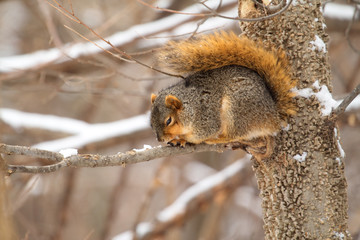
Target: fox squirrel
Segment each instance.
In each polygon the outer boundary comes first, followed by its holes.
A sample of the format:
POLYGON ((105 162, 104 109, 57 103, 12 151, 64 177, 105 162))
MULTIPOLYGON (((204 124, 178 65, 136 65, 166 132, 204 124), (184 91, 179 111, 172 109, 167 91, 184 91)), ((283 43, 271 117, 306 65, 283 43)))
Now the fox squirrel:
POLYGON ((171 70, 181 74, 187 74, 186 78, 174 85, 160 91, 158 95, 151 94, 151 125, 157 136, 157 140, 184 147, 186 143, 198 144, 203 143, 209 144, 226 143, 236 145, 261 158, 267 157, 272 153, 273 145, 273 137, 290 116, 296 114, 296 108, 293 98, 295 94, 290 90, 296 85, 296 81, 292 79, 290 68, 284 51, 272 49, 268 50, 260 44, 243 36, 239 37, 233 33, 220 32, 212 35, 205 35, 193 40, 182 41, 178 42, 172 41, 159 53, 159 60, 171 70))

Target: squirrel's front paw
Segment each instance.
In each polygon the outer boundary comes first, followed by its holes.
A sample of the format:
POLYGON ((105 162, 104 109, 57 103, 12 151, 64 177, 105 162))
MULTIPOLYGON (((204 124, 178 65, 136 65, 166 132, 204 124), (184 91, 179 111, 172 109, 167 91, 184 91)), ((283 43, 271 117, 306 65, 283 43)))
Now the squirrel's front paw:
POLYGON ((170 141, 166 144, 168 144, 172 146, 179 146, 183 148, 184 148, 187 142, 185 141, 187 140, 181 139, 174 139, 170 141))

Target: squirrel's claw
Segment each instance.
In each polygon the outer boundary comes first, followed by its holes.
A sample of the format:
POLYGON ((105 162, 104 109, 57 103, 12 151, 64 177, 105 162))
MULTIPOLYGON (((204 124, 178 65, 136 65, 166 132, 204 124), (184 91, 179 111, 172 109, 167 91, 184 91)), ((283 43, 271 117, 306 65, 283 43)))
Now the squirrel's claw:
POLYGON ((176 141, 172 140, 166 143, 169 144, 167 145, 173 146, 173 147, 178 145, 178 143, 176 141))
POLYGON ((179 146, 183 148, 184 148, 187 142, 185 141, 187 140, 181 139, 172 139, 174 140, 170 140, 167 144, 169 144, 171 146, 179 146))

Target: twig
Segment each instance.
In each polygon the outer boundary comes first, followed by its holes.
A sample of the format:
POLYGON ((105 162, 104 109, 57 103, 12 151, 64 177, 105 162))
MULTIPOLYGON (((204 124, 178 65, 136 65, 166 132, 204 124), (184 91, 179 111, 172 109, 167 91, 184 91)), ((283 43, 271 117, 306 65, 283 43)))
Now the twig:
POLYGON ((57 162, 61 162, 64 158, 62 154, 55 152, 44 150, 29 147, 0 144, 0 153, 6 154, 9 155, 25 155, 30 157, 34 157, 41 158, 57 162))
POLYGON ((222 15, 221 15, 217 13, 212 9, 202 2, 200 2, 202 5, 213 13, 213 16, 211 17, 219 17, 232 20, 236 20, 246 22, 250 22, 263 21, 274 17, 281 14, 288 9, 291 4, 293 0, 289 0, 289 2, 280 10, 279 11, 269 15, 260 17, 252 18, 248 18, 230 17, 222 15))
POLYGON ((221 152, 226 149, 226 144, 210 145, 204 144, 192 145, 188 145, 184 148, 179 147, 163 146, 155 147, 147 149, 135 150, 131 150, 127 152, 113 155, 82 154, 74 155, 65 158, 59 153, 42 150, 35 148, 16 146, 1 144, 0 147, 0 153, 11 155, 21 155, 34 156, 47 159, 59 161, 58 163, 44 166, 5 165, 5 168, 8 174, 19 173, 30 173, 34 174, 41 173, 49 173, 57 171, 62 168, 67 167, 96 167, 119 166, 126 166, 126 164, 133 164, 151 160, 157 158, 186 154, 194 152, 214 151, 221 152), (14 149, 11 151, 8 149, 14 149))
MULTIPOLYGON (((271 8, 266 7, 266 9, 268 9, 271 14, 266 16, 254 18, 248 18, 230 17, 218 14, 217 12, 207 5, 202 1, 198 2, 201 4, 207 9, 211 12, 207 13, 188 13, 174 10, 157 7, 151 5, 141 0, 136 0, 140 3, 146 6, 154 9, 177 14, 190 15, 209 18, 210 17, 219 17, 231 20, 236 20, 240 21, 249 22, 261 21, 269 19, 277 15, 279 15, 283 12, 291 5, 292 1, 293 0, 290 0, 283 8, 283 1, 279 4, 271 8)), ((218 8, 222 5, 220 4, 219 4, 218 8)), ((260 5, 264 6, 263 4, 260 5)), ((259 4, 261 3, 256 3, 259 4)))
POLYGON ((170 9, 157 7, 147 3, 141 0, 138 0, 136 1, 145 6, 153 9, 158 10, 165 12, 173 13, 177 14, 188 15, 202 17, 206 17, 210 16, 209 14, 205 13, 189 13, 170 9))
POLYGON ((356 96, 360 94, 360 84, 346 97, 345 98, 338 107, 334 110, 333 109, 332 115, 332 119, 337 120, 345 111, 347 107, 356 97, 356 96))
MULTIPOLYGON (((48 3, 63 14, 63 15, 67 17, 73 21, 83 26, 87 29, 95 36, 107 44, 118 53, 128 60, 134 61, 135 62, 140 65, 150 69, 169 76, 180 78, 184 79, 184 76, 176 74, 172 74, 158 69, 148 65, 136 59, 125 52, 121 50, 115 46, 109 41, 105 39, 86 24, 83 22, 74 14, 73 9, 70 12, 66 9, 59 3, 55 0, 52 1, 54 1, 56 5, 53 4, 48 1, 48 3)), ((107 53, 109 53, 108 50, 107 53)))
POLYGON ((97 47, 104 51, 105 52, 113 56, 114 57, 119 59, 130 63, 134 63, 135 61, 127 59, 117 55, 102 47, 98 44, 91 40, 87 38, 83 35, 78 32, 72 28, 66 25, 64 25, 64 27, 73 32, 85 40, 93 44, 97 47))

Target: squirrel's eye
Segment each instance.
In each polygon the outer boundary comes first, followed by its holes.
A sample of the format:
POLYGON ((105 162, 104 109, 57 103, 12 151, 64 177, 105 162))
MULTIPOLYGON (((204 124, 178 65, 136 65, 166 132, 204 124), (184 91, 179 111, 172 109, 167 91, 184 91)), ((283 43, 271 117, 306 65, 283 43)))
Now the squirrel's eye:
POLYGON ((173 118, 169 117, 166 122, 166 126, 169 126, 172 121, 172 119, 173 118))

